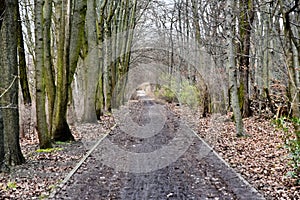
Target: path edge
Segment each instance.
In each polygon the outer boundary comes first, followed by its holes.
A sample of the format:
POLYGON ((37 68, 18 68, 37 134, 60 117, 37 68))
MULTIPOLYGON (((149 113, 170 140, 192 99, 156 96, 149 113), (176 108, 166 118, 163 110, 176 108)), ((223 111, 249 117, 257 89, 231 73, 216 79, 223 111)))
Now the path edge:
POLYGON ((55 188, 56 189, 52 190, 50 194, 46 199, 55 199, 55 195, 57 194, 76 172, 81 166, 85 161, 98 146, 109 134, 112 131, 116 128, 117 124, 116 124, 113 126, 107 131, 104 134, 96 143, 81 159, 75 166, 65 177, 55 188))
MULTIPOLYGON (((210 150, 210 155, 212 154, 227 167, 227 171, 232 174, 233 173, 244 185, 250 189, 251 193, 256 195, 257 198, 253 198, 256 200, 265 200, 265 197, 255 188, 238 172, 230 166, 230 164, 223 159, 206 141, 202 138, 189 126, 184 122, 183 122, 196 136, 205 146, 207 148, 210 150)), ((228 184, 230 186, 234 188, 234 184, 230 184, 232 183, 228 180, 224 178, 224 179, 228 184)), ((233 191, 234 192, 237 196, 237 191, 233 191)), ((245 194, 246 196, 248 195, 246 194, 245 194)), ((221 173, 220 175, 222 175, 221 173)), ((248 198, 246 199, 248 200, 248 198)))

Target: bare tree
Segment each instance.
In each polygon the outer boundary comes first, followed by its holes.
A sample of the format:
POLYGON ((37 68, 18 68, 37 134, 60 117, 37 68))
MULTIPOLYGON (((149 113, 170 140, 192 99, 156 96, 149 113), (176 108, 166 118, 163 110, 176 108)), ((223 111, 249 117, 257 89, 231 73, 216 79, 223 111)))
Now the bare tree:
POLYGON ((22 91, 24 104, 30 106, 31 104, 31 95, 30 95, 28 79, 27 72, 26 58, 24 45, 24 41, 22 27, 22 23, 21 19, 20 14, 19 4, 17 4, 18 11, 17 15, 18 23, 17 27, 18 41, 18 54, 19 66, 20 84, 22 91))
POLYGON ((240 104, 241 108, 242 116, 247 117, 251 116, 250 101, 249 90, 249 79, 250 73, 249 75, 250 67, 250 51, 251 33, 252 25, 254 18, 254 5, 253 0, 239 0, 239 6, 238 29, 238 33, 240 42, 238 44, 238 53, 237 51, 239 69, 240 73, 239 96, 241 100, 240 104))
POLYGON ((228 60, 229 82, 231 105, 233 110, 236 127, 236 132, 237 136, 243 136, 245 135, 242 118, 241 112, 239 104, 238 92, 237 83, 237 69, 235 61, 234 44, 234 37, 232 24, 234 24, 233 21, 233 11, 234 1, 232 0, 227 0, 227 16, 226 20, 228 48, 228 54, 227 52, 228 60))

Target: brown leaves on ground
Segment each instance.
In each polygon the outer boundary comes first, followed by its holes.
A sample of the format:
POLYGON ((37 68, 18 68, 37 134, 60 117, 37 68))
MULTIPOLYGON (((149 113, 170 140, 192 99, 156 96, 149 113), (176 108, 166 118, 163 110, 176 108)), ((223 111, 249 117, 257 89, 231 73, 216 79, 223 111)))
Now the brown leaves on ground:
POLYGON ((44 151, 39 151, 37 135, 36 133, 29 134, 21 139, 21 145, 22 151, 26 159, 26 163, 22 165, 13 167, 10 173, 0 173, 0 199, 45 199, 50 193, 65 177, 75 166, 94 143, 114 124, 114 122, 111 116, 103 116, 99 126, 99 124, 85 124, 72 127, 72 132, 75 138, 76 142, 68 143, 61 143, 55 144, 53 149, 49 149, 44 151))
POLYGON ((231 115, 222 116, 219 114, 214 114, 207 118, 200 118, 198 112, 192 111, 189 108, 172 106, 173 110, 181 114, 180 116, 192 126, 204 140, 212 146, 214 150, 238 172, 252 185, 265 196, 266 199, 300 199, 300 187, 293 185, 294 180, 286 176, 287 172, 293 170, 289 164, 288 153, 284 146, 284 138, 286 133, 276 128, 276 127, 271 121, 271 120, 255 117, 244 119, 245 132, 251 136, 247 137, 236 137, 235 130, 235 126, 231 119, 231 115))
MULTIPOLYGON (((255 117, 249 118, 244 120, 245 128, 250 137, 237 138, 235 134, 235 127, 229 115, 224 116, 216 114, 206 118, 200 118, 196 109, 192 110, 187 108, 170 105, 170 108, 186 121, 188 125, 198 132, 201 137, 207 142, 238 172, 252 185, 264 195, 268 199, 300 199, 300 190, 299 186, 294 186, 292 179, 286 176, 286 173, 292 169, 288 164, 288 153, 284 146, 284 132, 279 130, 268 120, 255 117)), ((111 116, 105 116, 102 120, 101 125, 93 124, 86 124, 78 126, 72 130, 77 142, 72 143, 56 144, 57 149, 49 153, 43 152, 35 152, 38 148, 38 143, 36 134, 32 134, 28 135, 21 141, 22 149, 27 161, 24 165, 14 167, 10 174, 0 174, 0 195, 1 199, 39 199, 47 196, 55 186, 65 177, 88 150, 95 143, 96 139, 102 136, 111 127, 114 122, 111 116)))

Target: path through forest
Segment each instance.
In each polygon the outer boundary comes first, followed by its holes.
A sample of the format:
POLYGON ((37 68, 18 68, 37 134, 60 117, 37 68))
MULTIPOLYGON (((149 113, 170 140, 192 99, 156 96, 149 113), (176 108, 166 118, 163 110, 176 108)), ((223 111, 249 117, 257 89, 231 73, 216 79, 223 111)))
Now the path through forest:
POLYGON ((176 115, 163 105, 158 104, 154 101, 143 97, 141 100, 132 102, 116 112, 118 120, 118 124, 113 131, 99 141, 90 155, 64 185, 52 195, 51 199, 122 199, 126 200, 175 199, 264 199, 258 192, 236 173, 204 142, 187 126, 182 122, 179 115, 176 115))

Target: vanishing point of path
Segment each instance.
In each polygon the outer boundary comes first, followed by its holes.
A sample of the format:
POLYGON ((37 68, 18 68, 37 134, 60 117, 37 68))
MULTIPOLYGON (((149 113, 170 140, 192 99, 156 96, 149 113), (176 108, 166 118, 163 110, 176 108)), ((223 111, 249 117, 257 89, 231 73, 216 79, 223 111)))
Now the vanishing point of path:
POLYGON ((251 200, 264 199, 261 195, 244 180, 238 175, 221 159, 191 130, 186 125, 180 121, 180 116, 174 114, 164 106, 157 104, 151 100, 144 99, 139 101, 129 103, 127 107, 123 107, 115 113, 118 119, 118 125, 105 137, 100 140, 87 158, 76 171, 61 188, 50 199, 76 199, 81 200, 85 199, 106 200, 162 200, 171 199, 175 200, 188 199, 240 199, 251 200))

